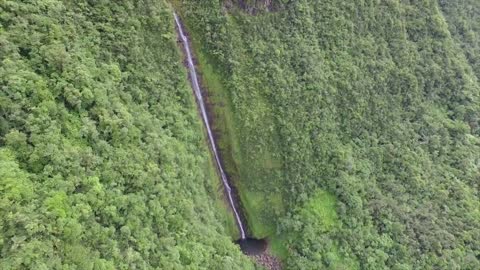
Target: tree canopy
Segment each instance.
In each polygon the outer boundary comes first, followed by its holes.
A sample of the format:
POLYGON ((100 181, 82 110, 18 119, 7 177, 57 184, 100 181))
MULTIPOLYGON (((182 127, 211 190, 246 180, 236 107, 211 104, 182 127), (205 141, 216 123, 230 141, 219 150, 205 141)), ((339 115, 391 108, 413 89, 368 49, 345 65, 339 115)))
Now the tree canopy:
POLYGON ((253 269, 253 265, 230 240, 228 229, 229 218, 221 200, 221 195, 191 91, 176 38, 171 7, 163 1, 1 1, 0 9, 0 269, 253 269))
POLYGON ((267 238, 273 253, 281 259, 285 269, 480 269, 480 67, 480 2, 475 0, 457 1, 436 0, 414 1, 342 0, 255 1, 245 0, 119 1, 6 0, 0 3, 0 269, 253 269, 257 268, 232 242, 234 222, 223 201, 221 183, 216 175, 179 48, 172 15, 172 5, 177 8, 187 28, 209 98, 223 161, 244 205, 251 235, 267 238))
POLYGON ((478 62, 479 26, 479 1, 318 1, 302 0, 298 1, 276 1, 282 7, 274 12, 265 9, 253 16, 242 9, 223 5, 220 1, 183 1, 182 7, 190 29, 200 40, 198 47, 222 79, 223 86, 210 91, 214 97, 219 91, 229 97, 228 109, 220 108, 218 112, 229 113, 231 138, 225 138, 224 151, 233 151, 230 163, 243 197, 254 233, 259 236, 268 236, 289 269, 461 269, 480 269, 480 210, 479 189, 480 131, 479 127, 480 91, 478 62))

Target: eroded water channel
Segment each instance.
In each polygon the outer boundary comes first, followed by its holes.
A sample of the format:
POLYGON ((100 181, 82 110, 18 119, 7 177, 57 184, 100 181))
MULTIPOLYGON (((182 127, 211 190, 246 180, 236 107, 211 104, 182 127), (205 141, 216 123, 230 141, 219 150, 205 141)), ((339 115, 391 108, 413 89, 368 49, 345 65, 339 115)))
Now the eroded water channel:
POLYGON ((230 181, 223 167, 209 119, 208 111, 204 99, 193 58, 192 51, 190 47, 190 43, 184 29, 182 22, 176 13, 174 13, 174 17, 177 31, 185 56, 191 85, 197 102, 198 108, 200 114, 207 133, 208 140, 212 154, 225 190, 229 205, 233 212, 240 235, 240 239, 236 241, 244 253, 248 255, 255 255, 264 252, 267 246, 267 242, 262 239, 256 239, 248 237, 246 231, 246 226, 243 222, 241 216, 242 216, 240 202, 236 200, 236 196, 234 196, 230 181))

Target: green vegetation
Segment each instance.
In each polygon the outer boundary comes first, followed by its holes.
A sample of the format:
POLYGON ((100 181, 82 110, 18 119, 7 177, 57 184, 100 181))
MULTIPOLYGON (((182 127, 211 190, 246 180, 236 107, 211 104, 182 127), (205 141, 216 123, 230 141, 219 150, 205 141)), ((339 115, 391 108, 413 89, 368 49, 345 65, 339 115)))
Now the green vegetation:
POLYGON ((412 1, 336 0, 277 0, 84 1, 36 0, 32 1, 0 1, 0 269, 256 269, 252 262, 230 240, 239 233, 222 197, 222 187, 212 162, 176 39, 171 6, 175 5, 186 23, 215 115, 215 127, 226 168, 239 191, 253 236, 268 238, 272 252, 281 258, 286 269, 480 269, 480 79, 480 2, 476 0, 455 1, 439 0, 412 1))
POLYGON ((222 149, 226 155, 232 154, 234 172, 254 235, 267 235, 288 269, 480 269, 480 203, 478 189, 480 150, 480 93, 478 61, 479 53, 478 1, 427 1, 417 2, 395 1, 275 1, 275 12, 261 11, 262 0, 247 8, 248 1, 213 1, 182 1, 180 8, 197 45, 221 79, 221 88, 229 100, 220 110, 228 113, 223 124, 231 127, 229 139, 222 149))
MULTIPOLYGON (((197 71, 201 76, 202 81, 201 82, 203 87, 210 89, 212 94, 207 99, 209 104, 216 104, 216 107, 210 106, 210 108, 217 110, 215 111, 209 112, 215 115, 215 122, 214 131, 218 139, 217 144, 224 149, 230 145, 226 140, 230 141, 235 136, 233 132, 231 132, 232 127, 228 125, 231 121, 223 119, 231 116, 228 110, 229 106, 223 106, 224 102, 228 102, 228 98, 224 94, 225 92, 220 81, 220 77, 215 72, 212 65, 209 64, 201 50, 195 50, 195 57, 199 64, 199 67, 197 71)), ((227 227, 233 240, 239 237, 239 233, 237 225, 233 215, 228 214, 224 217, 229 217, 227 227)), ((234 164, 231 156, 222 156, 222 160, 226 163, 224 165, 231 173, 235 172, 234 164)), ((201 46, 197 43, 198 38, 193 37, 191 45, 195 48, 199 48, 201 46)), ((221 181, 217 181, 218 185, 218 190, 223 190, 223 185, 221 181)), ((224 207, 228 205, 228 202, 222 202, 224 207)), ((229 151, 225 151, 225 153, 233 153, 233 149, 229 151)), ((211 166, 215 166, 213 162, 211 166)))
POLYGON ((317 191, 309 200, 306 205, 301 208, 300 213, 303 218, 307 219, 312 217, 311 223, 318 223, 314 226, 321 231, 325 231, 327 232, 339 226, 337 214, 335 210, 336 204, 336 200, 334 196, 323 191, 317 191))
MULTIPOLYGON (((235 124, 236 119, 231 109, 232 108, 230 95, 221 79, 225 75, 220 71, 216 71, 214 67, 217 63, 203 51, 200 42, 201 38, 192 33, 190 33, 193 47, 198 65, 198 71, 201 76, 203 87, 208 90, 208 103, 212 105, 211 109, 214 116, 214 130, 217 136, 219 148, 222 150, 222 159, 227 170, 230 178, 239 190, 239 194, 246 209, 247 220, 251 235, 258 238, 264 238, 276 232, 276 225, 269 219, 264 218, 263 206, 268 205, 278 212, 283 211, 283 206, 281 194, 268 194, 252 192, 243 185, 239 176, 238 167, 250 168, 240 164, 244 159, 241 157, 242 153, 237 136, 240 132, 235 124)), ((280 162, 272 160, 269 154, 265 152, 265 156, 257 162, 263 162, 265 167, 270 168, 278 167, 280 162)), ((238 232, 233 236, 238 238, 238 232)))
POLYGON ((40 1, 1 1, 0 6, 0 260, 0 269, 254 269, 253 265, 230 240, 232 218, 222 201, 222 190, 210 157, 176 39, 171 9, 164 1, 40 1))
POLYGON ((448 24, 449 30, 455 40, 461 47, 467 59, 478 78, 480 71, 480 6, 476 0, 465 0, 463 1, 439 1, 440 8, 443 13, 448 24))

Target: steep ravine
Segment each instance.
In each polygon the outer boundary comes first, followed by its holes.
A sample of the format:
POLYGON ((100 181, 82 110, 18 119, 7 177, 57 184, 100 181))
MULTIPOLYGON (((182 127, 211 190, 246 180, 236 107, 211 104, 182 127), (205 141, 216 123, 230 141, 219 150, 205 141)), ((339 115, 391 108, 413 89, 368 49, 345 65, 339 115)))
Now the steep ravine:
POLYGON ((187 67, 189 71, 189 76, 192 88, 195 95, 199 111, 206 130, 209 144, 219 173, 227 196, 230 207, 233 211, 240 234, 240 240, 246 239, 246 231, 245 226, 240 216, 240 211, 239 202, 234 200, 233 192, 226 174, 220 159, 216 144, 207 113, 206 107, 201 90, 190 47, 188 39, 184 33, 183 27, 178 16, 174 12, 174 16, 179 36, 182 42, 187 62, 187 67))
POLYGON ((232 211, 240 234, 239 238, 236 242, 244 253, 252 257, 260 264, 269 269, 280 269, 280 262, 266 251, 267 247, 267 240, 250 238, 248 234, 247 224, 245 221, 245 217, 239 196, 236 196, 234 187, 231 182, 224 168, 216 141, 214 132, 212 131, 211 116, 207 107, 205 100, 206 93, 202 92, 203 90, 201 86, 195 65, 190 43, 187 36, 186 32, 178 15, 174 13, 174 17, 177 31, 180 43, 181 43, 189 76, 190 83, 195 96, 199 112, 207 134, 207 138, 213 158, 223 185, 228 203, 232 211))

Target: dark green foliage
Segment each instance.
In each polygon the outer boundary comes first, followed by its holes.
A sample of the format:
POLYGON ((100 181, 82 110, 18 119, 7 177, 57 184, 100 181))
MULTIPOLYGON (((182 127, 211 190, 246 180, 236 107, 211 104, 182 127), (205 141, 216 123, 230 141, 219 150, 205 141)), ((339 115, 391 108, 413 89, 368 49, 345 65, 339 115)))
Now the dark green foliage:
POLYGON ((0 269, 251 269, 252 265, 231 242, 223 227, 224 210, 218 208, 217 181, 210 159, 176 41, 171 10, 164 1, 1 1, 0 7, 0 269))
MULTIPOLYGON (((479 1, 378 1, 372 0, 350 1, 246 1, 176 1, 195 40, 215 71, 207 69, 210 76, 222 78, 222 82, 213 81, 230 99, 225 101, 230 138, 222 139, 222 148, 231 150, 227 157, 246 207, 254 235, 270 237, 272 248, 281 255, 287 269, 480 269, 480 209, 479 186, 480 134, 479 1), (229 2, 242 9, 227 8, 229 2)), ((170 7, 163 1, 2 1, 0 5, 0 269, 249 269, 253 267, 226 236, 224 210, 218 208, 218 186, 177 46, 170 7)))
POLYGON ((270 12, 277 11, 283 9, 285 0, 224 0, 224 7, 230 10, 235 9, 239 9, 245 12, 253 15, 260 14, 264 12, 270 12))
POLYGON ((241 192, 263 198, 282 196, 284 211, 273 211, 270 204, 256 204, 263 208, 261 222, 275 227, 269 237, 282 239, 288 251, 286 266, 293 269, 336 268, 385 269, 480 269, 480 233, 479 169, 480 151, 480 93, 478 64, 479 54, 478 1, 302 1, 289 1, 282 11, 251 16, 242 12, 226 13, 218 1, 184 1, 183 10, 191 30, 202 39, 203 48, 222 75, 231 100, 237 144, 242 151, 236 156, 241 192), (315 221, 317 216, 309 217, 312 198, 323 190, 336 197, 337 226, 325 231, 315 221))
POLYGON ((442 11, 448 24, 448 27, 454 39, 458 42, 471 66, 478 78, 480 75, 480 60, 478 55, 480 54, 480 6, 477 1, 473 0, 455 1, 451 1, 439 0, 439 4, 442 11))

